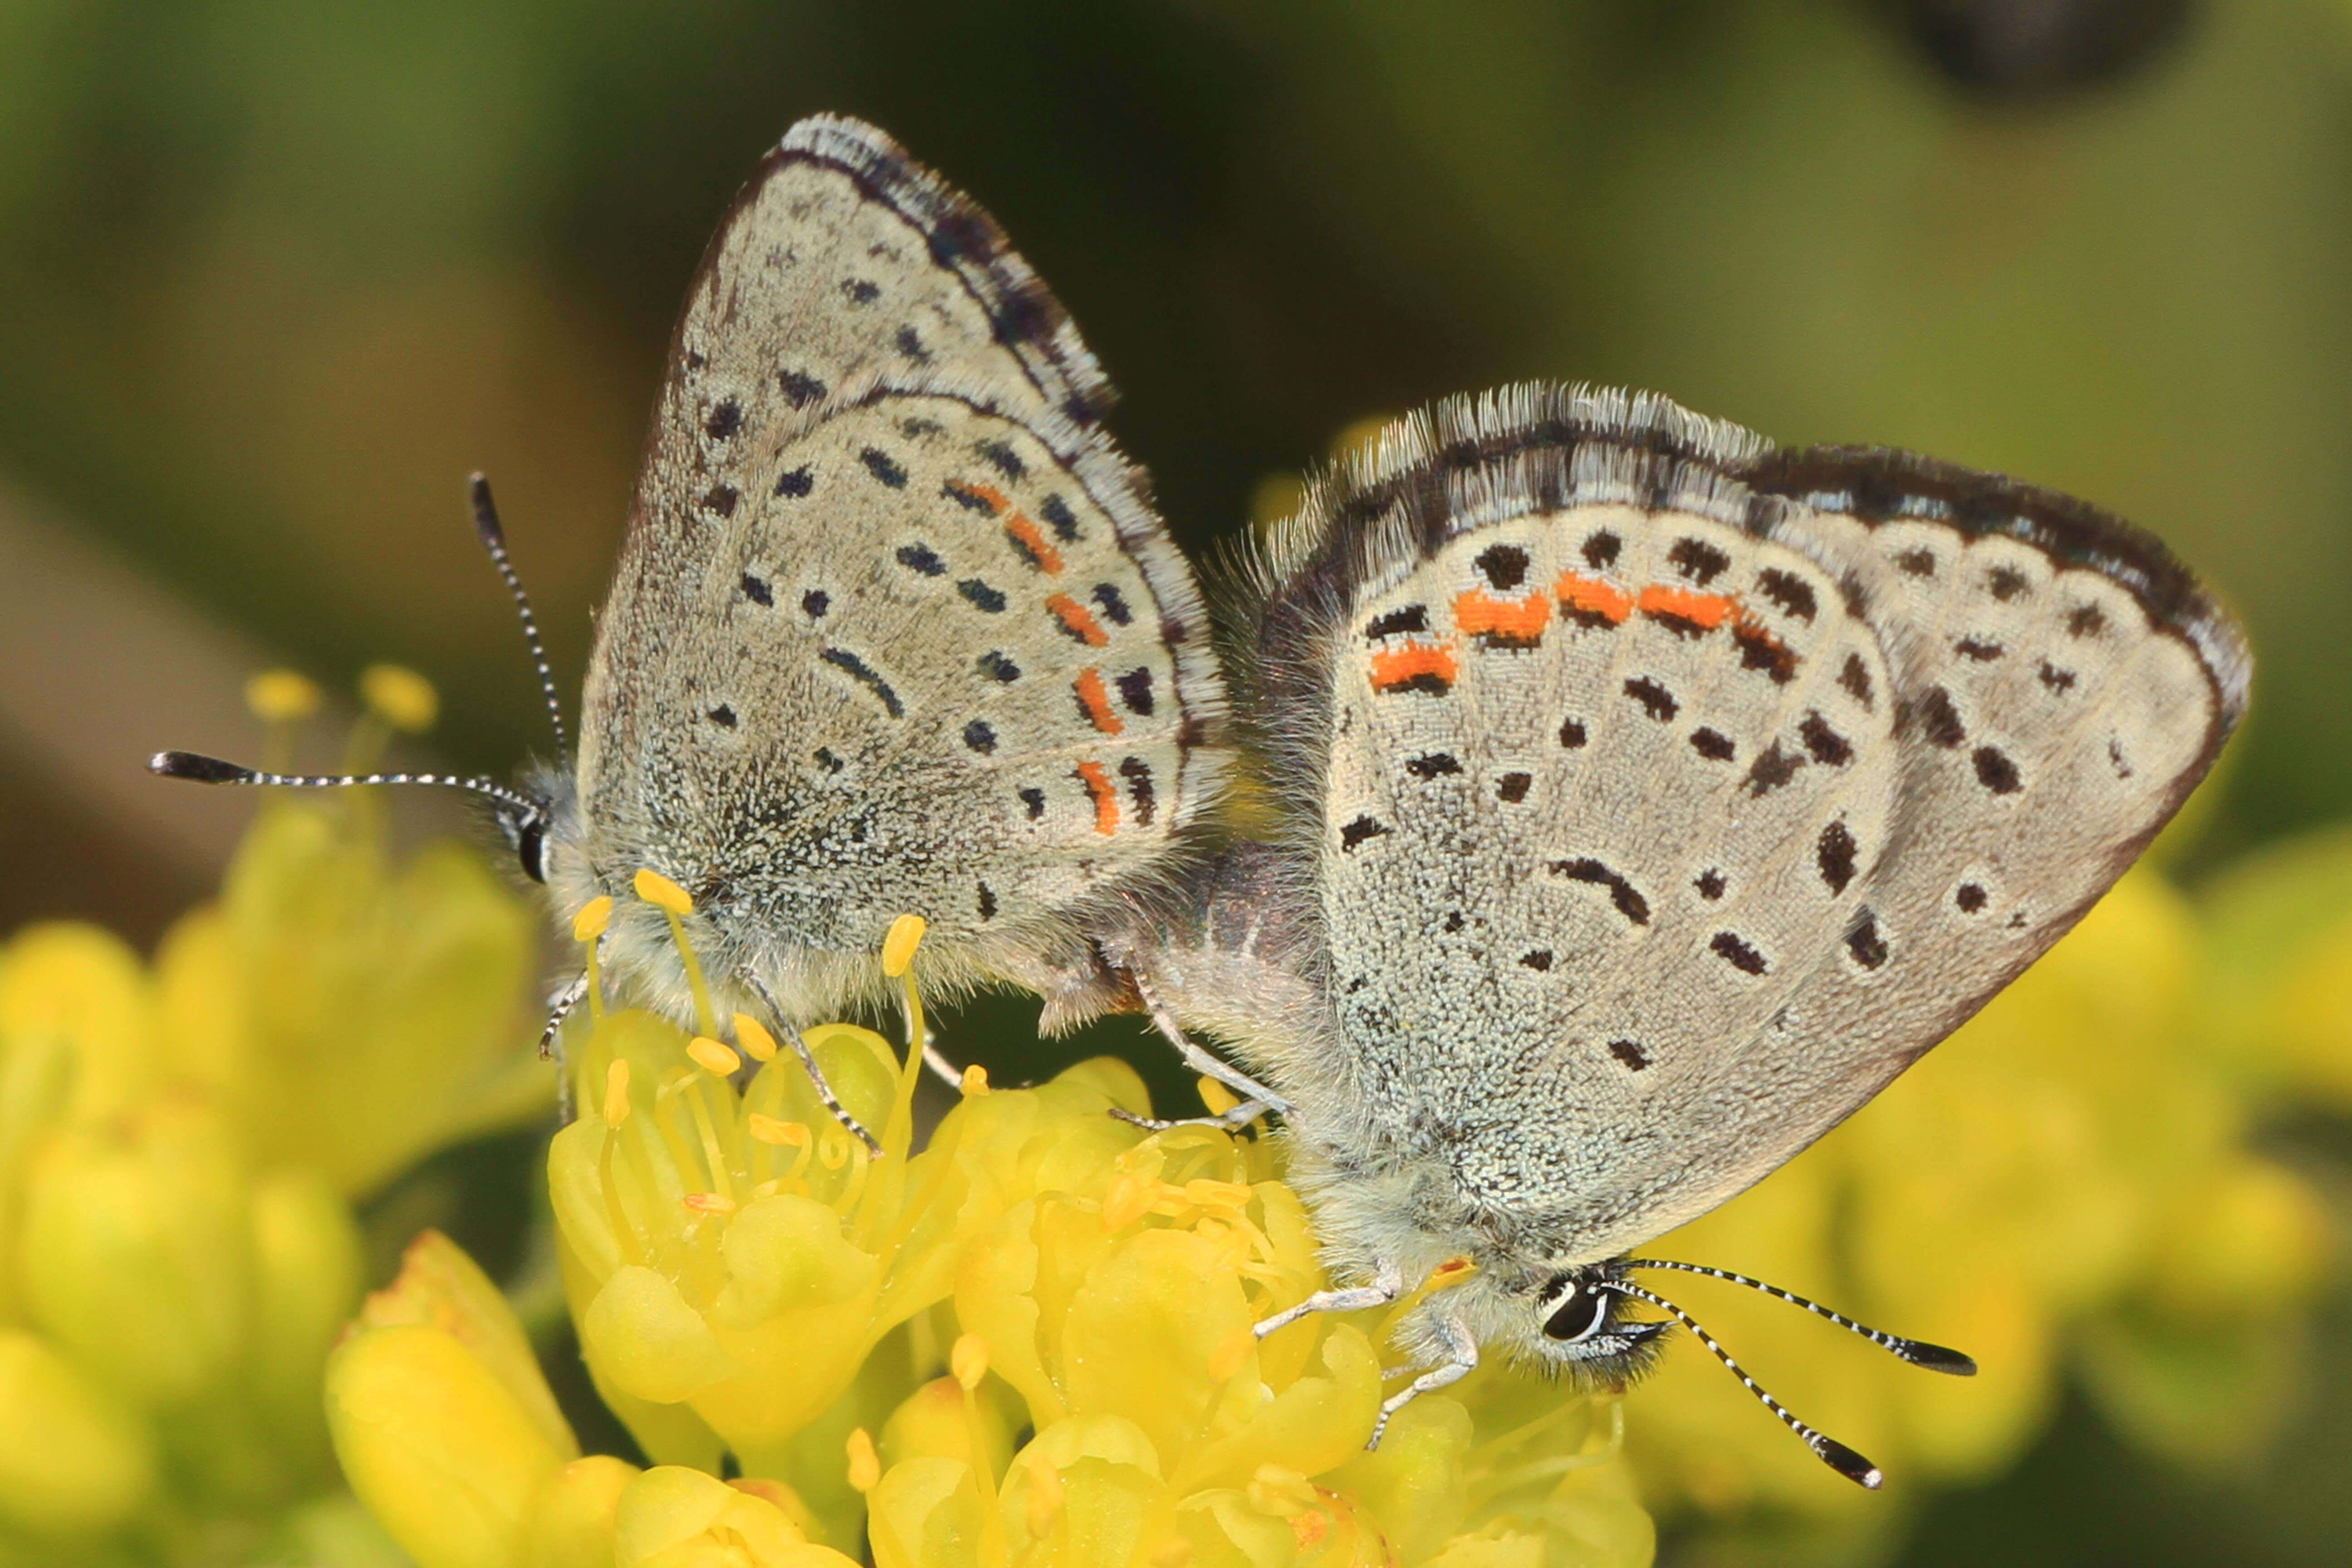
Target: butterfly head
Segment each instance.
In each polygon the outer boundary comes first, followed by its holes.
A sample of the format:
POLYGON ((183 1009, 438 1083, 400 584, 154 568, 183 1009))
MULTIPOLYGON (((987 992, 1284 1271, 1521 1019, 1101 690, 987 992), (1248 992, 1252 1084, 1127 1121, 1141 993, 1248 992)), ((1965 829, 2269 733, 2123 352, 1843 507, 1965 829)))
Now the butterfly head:
POLYGON ((1623 1276, 1614 1264, 1605 1264, 1559 1271, 1538 1281, 1524 1324, 1524 1348, 1552 1363, 1570 1366, 1597 1382, 1624 1383, 1647 1372, 1661 1349, 1660 1338, 1670 1324, 1664 1321, 1636 1321, 1629 1317, 1630 1298, 1608 1286, 1623 1276))

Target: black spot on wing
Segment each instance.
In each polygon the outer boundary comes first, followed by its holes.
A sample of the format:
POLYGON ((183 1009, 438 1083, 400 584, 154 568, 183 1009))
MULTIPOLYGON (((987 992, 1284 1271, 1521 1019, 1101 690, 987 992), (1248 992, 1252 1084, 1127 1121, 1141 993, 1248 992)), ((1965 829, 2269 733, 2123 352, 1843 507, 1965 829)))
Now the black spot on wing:
POLYGON ((1149 716, 1155 710, 1152 672, 1147 668, 1139 668, 1116 678, 1114 682, 1126 707, 1137 715, 1149 716))
POLYGON ((1003 683, 1009 683, 1019 679, 1022 672, 1016 664, 1003 652, 992 650, 980 656, 975 662, 975 669, 985 678, 1003 683))
POLYGON ((1908 575, 1924 578, 1932 577, 1937 570, 1937 558, 1933 551, 1923 548, 1916 548, 1896 553, 1893 559, 1896 568, 1908 575))
POLYGON ((707 710, 707 719, 724 728, 732 729, 737 726, 737 716, 730 705, 722 703, 707 710))
POLYGON ((1473 563, 1496 591, 1506 591, 1516 587, 1525 579, 1529 563, 1528 553, 1519 547, 1507 544, 1496 544, 1482 552, 1473 563))
POLYGON ((1496 783, 1496 797, 1506 803, 1517 804, 1525 800, 1531 785, 1531 774, 1524 772, 1505 773, 1496 783))
POLYGON ((2038 675, 2041 683, 2053 693, 2063 693, 2077 684, 2077 676, 2074 671, 2059 668, 2047 659, 2041 661, 2038 675))
POLYGON ((1129 783, 1130 797, 1138 824, 1143 826, 1151 826, 1155 809, 1155 794, 1152 777, 1149 765, 1139 758, 1129 757, 1120 762, 1118 772, 1129 783))
POLYGON ((1554 955, 1550 950, 1539 949, 1522 954, 1518 961, 1521 966, 1538 972, 1548 972, 1552 966, 1554 955))
POLYGON ((1603 887, 1610 891, 1612 903, 1622 915, 1633 924, 1645 926, 1649 921, 1649 909, 1645 899, 1622 876, 1595 858, 1583 858, 1552 862, 1549 868, 1555 874, 1575 881, 1603 887))
POLYGON ((976 443, 976 451, 1008 479, 1018 480, 1026 475, 1026 468, 1009 442, 998 438, 976 443))
POLYGON ((1733 760, 1736 752, 1736 745, 1730 738, 1711 728, 1702 727, 1693 731, 1689 743, 1700 755, 1712 761, 1727 762, 1733 760))
POLYGON ((860 461, 875 479, 887 488, 900 489, 906 488, 908 478, 905 469, 888 454, 877 447, 867 447, 859 452, 860 461))
POLYGON ((824 382, 803 373, 787 370, 779 374, 780 385, 786 398, 795 409, 805 407, 825 395, 827 389, 824 382))
POLYGON ((1686 578, 1704 587, 1728 567, 1731 558, 1723 551, 1701 539, 1683 537, 1669 549, 1667 559, 1686 578))
POLYGON ((1752 797, 1758 797, 1786 785, 1805 763, 1804 757, 1784 751, 1776 739, 1753 763, 1744 781, 1752 797))
POLYGON ((1916 723, 1925 739, 1942 749, 1956 749, 1967 741, 1967 731, 1949 692, 1940 685, 1930 688, 1916 700, 1906 704, 1906 717, 1916 723))
POLYGON ((1615 533, 1601 530, 1591 535, 1581 543, 1580 553, 1588 565, 1596 570, 1607 567, 1617 560, 1622 548, 1622 541, 1615 533))
POLYGON ((927 544, 918 542, 899 547, 896 553, 896 558, 899 563, 923 575, 931 576, 943 575, 947 569, 943 561, 927 544))
POLYGON ((1113 584, 1097 584, 1093 589, 1090 596, 1102 610, 1106 618, 1115 625, 1124 626, 1132 622, 1132 611, 1113 584))
POLYGON ((1853 962, 1864 970, 1875 970, 1884 964, 1889 955, 1889 947, 1879 929, 1874 912, 1866 908, 1859 912, 1845 939, 1845 946, 1853 962))
POLYGON ((773 495, 786 498, 803 498, 810 494, 813 488, 813 474, 809 466, 803 465, 781 474, 774 487, 773 495))
POLYGON ((889 716, 895 719, 904 716, 903 703, 887 680, 856 654, 838 647, 825 647, 819 649, 819 656, 823 660, 842 669, 867 689, 879 700, 889 716))
POLYGON ((700 503, 703 508, 721 518, 730 518, 740 497, 734 487, 723 484, 716 484, 705 494, 700 503))
POLYGON ((1735 622, 1732 632, 1733 641, 1740 651, 1742 669, 1763 671, 1776 684, 1785 684, 1794 678, 1799 662, 1798 655, 1761 626, 1735 622))
POLYGON ((941 494, 965 510, 982 513, 994 513, 994 503, 968 486, 951 479, 942 482, 941 494))
POLYGON ((1954 898, 1955 906, 1964 914, 1975 914, 1985 909, 1990 900, 1987 891, 1981 885, 1972 882, 1964 882, 1956 889, 1954 898))
POLYGON ((1739 972, 1752 976, 1763 974, 1769 967, 1767 960, 1759 951, 1732 931, 1723 931, 1714 934, 1709 942, 1709 951, 1739 972))
POLYGON ((1832 727, 1818 710, 1810 710, 1799 728, 1799 737, 1814 761, 1832 766, 1843 766, 1852 761, 1854 752, 1852 743, 1832 727))
POLYGON ((2021 774, 2015 762, 2000 749, 1990 745, 1981 745, 1972 754, 1972 761, 1979 782, 1990 793, 2004 795, 2018 793, 2022 787, 2021 774))
POLYGON ((2091 637, 2099 635, 2105 629, 2106 619, 2104 611, 2095 605, 2081 605, 2073 609, 2067 618, 2067 628, 2070 635, 2078 638, 2091 637))
POLYGON ((1648 676, 1627 679, 1623 685, 1624 694, 1641 704, 1651 718, 1663 722, 1674 719, 1680 706, 1670 691, 1660 682, 1648 676))
POLYGON ((1368 815, 1360 815, 1342 827, 1340 833, 1340 845, 1343 851, 1352 851, 1364 842, 1376 836, 1388 834, 1392 830, 1368 815))
POLYGON ((1629 1038, 1620 1038, 1609 1042, 1608 1048, 1612 1056, 1630 1070, 1640 1071, 1651 1064, 1653 1058, 1644 1047, 1629 1038))
POLYGON ((1978 662, 1989 662, 2000 658, 2004 651, 2003 646, 1996 640, 1975 636, 1959 638, 1954 645, 1955 655, 1978 662))
POLYGON ((1838 678, 1839 686, 1859 702, 1867 712, 1874 710, 1874 686, 1867 665, 1859 653, 1849 653, 1838 678))
POLYGON ((1032 821, 1043 818, 1046 806, 1046 798, 1043 790, 1035 787, 1025 787, 1018 790, 1018 796, 1024 804, 1027 817, 1032 821))
POLYGON ((1564 749, 1580 749, 1586 745, 1588 738, 1586 727, 1580 720, 1570 718, 1563 721, 1559 733, 1559 742, 1564 749))
POLYGON ((991 920, 997 911, 998 906, 996 896, 986 882, 978 882, 978 895, 977 903, 979 918, 983 921, 991 920))
POLYGON ((1727 884, 1722 873, 1717 869, 1710 868, 1700 875, 1694 882, 1694 886, 1702 898, 1709 901, 1720 900, 1727 884))
POLYGON ((1851 883, 1857 869, 1859 846, 1843 820, 1832 820, 1821 831, 1816 845, 1816 865, 1823 882, 1832 895, 1841 895, 1851 883))
POLYGON ((1065 542, 1076 542, 1081 537, 1077 521, 1066 504, 1058 494, 1049 494, 1040 505, 1039 510, 1058 539, 1065 542))
POLYGON ((800 604, 803 612, 813 619, 824 617, 830 606, 829 595, 822 590, 812 589, 803 594, 800 604))
POLYGON ((958 592, 968 601, 985 613, 995 614, 1003 612, 1007 603, 1004 594, 981 580, 974 578, 961 580, 957 584, 958 592))
POLYGON ((1987 575, 1986 584, 1988 590, 1996 600, 2007 602, 2026 592, 2031 585, 2028 578, 2022 572, 2006 565, 1993 568, 1987 575))
POLYGON ((1450 753, 1441 752, 1427 753, 1408 758, 1404 764, 1406 771, 1416 778, 1426 780, 1447 774, 1460 774, 1463 770, 1458 759, 1450 753))
POLYGON ((704 422, 705 432, 713 439, 727 440, 736 435, 741 426, 742 416, 740 404, 730 398, 722 401, 710 410, 704 422))
POLYGON ((1768 568, 1759 574, 1758 590, 1792 617, 1810 623, 1815 619, 1818 608, 1816 597, 1811 588, 1804 580, 1794 574, 1780 568, 1768 568))
POLYGON ((1412 604, 1375 619, 1366 626, 1364 635, 1369 637, 1383 637, 1394 635, 1426 631, 1427 626, 1426 605, 1412 604))
POLYGON ((962 738, 968 749, 982 754, 989 754, 994 751, 997 742, 995 731, 984 720, 973 719, 963 728, 962 738))
POLYGON ((740 584, 742 594, 753 602, 763 606, 772 606, 772 595, 769 585, 765 581, 748 572, 741 574, 740 584))

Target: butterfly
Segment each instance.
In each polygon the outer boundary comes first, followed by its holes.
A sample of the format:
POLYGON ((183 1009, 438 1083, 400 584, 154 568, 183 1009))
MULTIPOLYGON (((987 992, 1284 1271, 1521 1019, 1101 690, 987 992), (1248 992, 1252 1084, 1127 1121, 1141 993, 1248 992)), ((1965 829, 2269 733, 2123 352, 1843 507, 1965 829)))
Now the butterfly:
MULTIPOLYGON (((923 984, 1013 984, 1044 995, 1049 1024, 1139 1004, 1187 1060, 1238 1094, 1223 1127, 1276 1113, 1339 1285, 1268 1317, 1261 1336, 1314 1311, 1372 1307, 1435 1283, 1398 1330, 1415 1375, 1381 1413, 1462 1377, 1488 1352, 1607 1383, 1640 1373, 1674 1321, 1740 1369, 1642 1269, 1702 1272, 1769 1291, 1934 1371, 1972 1372, 1962 1354, 1870 1329, 1771 1285, 1633 1250, 1758 1182, 1859 1107, 2040 955, 2112 884, 2206 773, 2245 708, 2252 662, 2235 623, 2154 540, 2079 501, 1989 474, 1877 448, 1786 448, 1651 395, 1536 384, 1451 401, 1399 422, 1320 481, 1251 560, 1221 671, 1197 583, 1101 422, 1110 389, 1066 314, 988 217, 870 125, 823 115, 795 126, 736 200, 690 288, 584 691, 579 751, 520 786, 432 775, 297 778, 167 752, 155 771, 221 784, 448 783, 482 793, 561 917, 613 896, 604 972, 643 1003, 690 1021, 692 980, 661 910, 621 896, 646 869, 683 889, 712 986, 790 1028, 876 998, 883 939, 901 912, 924 916, 923 984), (1222 805, 1237 763, 1271 805, 1271 827, 1222 805)), ((1833 1468, 1874 1487, 1879 1472, 1741 1375, 1833 1468)), ((476 484, 477 521, 538 642, 485 487, 476 484)))
MULTIPOLYGON (((2155 540, 2071 498, 1900 451, 1833 447, 1790 450, 1649 394, 1519 385, 1403 419, 1317 487, 1261 553, 1244 648, 1278 826, 1195 873, 1189 921, 1112 944, 1181 1026, 1232 1043, 1237 1120, 1278 1110, 1335 1274, 1361 1280, 1267 1321, 1390 1301, 1465 1258, 1477 1268, 1407 1321, 1421 1373, 1387 1408, 1466 1374, 1485 1348, 1618 1382, 1646 1366, 1663 1324, 1629 1319, 1633 1301, 1661 1309, 1723 1353, 1680 1309, 1632 1278, 1644 1268, 1731 1275, 1631 1253, 1765 1177, 1865 1102, 2050 947, 2124 871, 2206 773, 2246 707, 2252 661, 2238 626, 2155 540)), ((1748 1385, 1825 1460, 1870 1486, 1877 1469, 1748 1385)), ((1800 1300, 1924 1367, 1972 1372, 1958 1353, 1868 1330, 1800 1300)))

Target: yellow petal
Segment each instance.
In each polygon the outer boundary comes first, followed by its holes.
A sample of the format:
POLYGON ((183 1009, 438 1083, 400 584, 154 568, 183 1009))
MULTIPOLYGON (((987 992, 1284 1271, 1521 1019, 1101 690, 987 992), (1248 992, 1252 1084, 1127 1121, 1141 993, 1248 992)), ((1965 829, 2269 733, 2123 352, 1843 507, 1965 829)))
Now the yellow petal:
POLYGON ((616 1514, 620 1495, 639 1472, 637 1468, 614 1457, 599 1455, 578 1459, 560 1468, 546 1483, 533 1504, 521 1568, 613 1568, 616 1514))
POLYGON ((21 1330, 0 1330, 0 1521, 35 1534, 87 1535, 121 1526, 145 1506, 157 1479, 152 1437, 145 1425, 45 1341, 21 1330))

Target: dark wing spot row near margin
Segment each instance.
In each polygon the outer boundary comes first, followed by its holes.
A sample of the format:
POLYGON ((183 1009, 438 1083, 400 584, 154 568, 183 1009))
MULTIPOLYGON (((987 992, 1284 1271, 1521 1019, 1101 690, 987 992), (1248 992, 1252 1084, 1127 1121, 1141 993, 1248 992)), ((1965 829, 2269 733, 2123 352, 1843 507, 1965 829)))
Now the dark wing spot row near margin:
POLYGON ((1065 542, 1076 542, 1081 537, 1076 519, 1058 494, 1048 494, 1038 510, 1058 539, 1065 542))
POLYGON ((1155 706, 1151 671, 1147 668, 1139 668, 1116 678, 1114 682, 1119 692, 1123 702, 1130 711, 1141 716, 1151 716, 1155 706))
POLYGON ((1845 942, 1849 953, 1856 963, 1865 970, 1874 970, 1885 963, 1889 954, 1889 948, 1877 926, 1874 911, 1865 909, 1861 910, 1854 923, 1849 930, 1845 942))
POLYGON ((993 503, 967 486, 950 478, 941 483, 941 495, 955 501, 965 510, 983 513, 992 513, 995 510, 993 503))
POLYGON ((1816 867, 1824 883, 1833 896, 1842 894, 1850 884, 1857 869, 1859 846, 1842 820, 1832 820, 1821 831, 1816 847, 1816 867))
POLYGON ((1506 591, 1517 587, 1525 578, 1529 563, 1529 556, 1524 549, 1508 544, 1497 544, 1489 547, 1476 557, 1474 563, 1496 591, 1506 591))
POLYGON ((1095 585, 1090 595, 1102 610, 1106 617, 1115 625, 1123 626, 1132 623, 1132 611, 1114 584, 1105 583, 1095 585))
POLYGON ((1360 816, 1341 828, 1340 841, 1343 851, 1351 851, 1366 840, 1375 836, 1388 833, 1391 830, 1369 816, 1360 816))
POLYGON ((979 579, 963 579, 957 584, 959 593, 967 600, 983 612, 991 614, 1000 613, 1005 608, 1007 601, 1003 593, 979 579))
POLYGON ((744 595, 762 606, 772 606, 772 595, 767 582, 748 572, 741 574, 740 584, 744 595))
POLYGON ((1715 933, 1709 943, 1709 950, 1741 973, 1753 976, 1764 973, 1769 966, 1767 961, 1761 952, 1732 931, 1724 931, 1715 933))
POLYGON ((1614 908, 1633 924, 1646 925, 1649 921, 1649 909, 1645 899, 1622 876, 1597 859, 1585 858, 1554 862, 1549 868, 1555 874, 1573 880, 1603 887, 1609 889, 1614 908))
POLYGON ((855 654, 837 647, 826 647, 820 649, 820 658, 844 670, 870 689, 881 702, 888 715, 895 719, 904 716, 903 704, 889 684, 876 671, 855 654))
POLYGON ((1622 547, 1622 540, 1612 532, 1602 531, 1587 537, 1580 548, 1580 552, 1589 566, 1597 570, 1613 563, 1618 557, 1622 547))
POLYGON ((1153 819, 1155 805, 1155 792, 1149 764, 1138 758, 1129 757, 1120 763, 1118 772, 1129 782, 1130 796, 1139 826, 1150 827, 1153 819))
POLYGON ((1818 608, 1816 597, 1811 586, 1795 574, 1780 568, 1769 568, 1759 573, 1758 579, 1759 591, 1791 616, 1811 623, 1815 619, 1818 608))
POLYGON ((740 428, 742 418, 740 405, 732 398, 724 400, 715 406, 707 416, 704 423, 706 432, 712 439, 724 440, 731 438, 740 428))
POLYGON ((1919 577, 1932 577, 1937 568, 1937 557, 1932 551, 1923 548, 1916 548, 1896 553, 1894 560, 1895 566, 1906 574, 1919 577))
POLYGON ((1026 476, 1025 466, 1008 442, 1001 439, 982 440, 974 445, 976 451, 1008 479, 1017 480, 1026 476))
POLYGON ((1974 636, 1959 638, 1954 645, 1954 651, 1958 656, 1979 662, 1988 662, 2000 658, 2006 650, 1999 641, 1974 636))
POLYGON ((991 920, 997 910, 998 902, 992 890, 985 881, 978 882, 978 899, 977 903, 979 918, 983 921, 991 920))
POLYGON ((813 488, 813 475, 809 466, 803 465, 781 474, 773 489, 774 496, 789 498, 803 498, 810 494, 813 488))
POLYGON ((1742 668, 1764 671, 1775 684, 1786 684, 1794 677, 1799 661, 1797 654, 1761 627, 1738 622, 1733 628, 1733 641, 1740 650, 1742 668))
POLYGON ((1700 755, 1712 761, 1727 762, 1735 759, 1736 746, 1730 738, 1711 728, 1702 727, 1694 731, 1690 737, 1690 744, 1700 755))
POLYGON ((924 575, 936 576, 943 575, 947 569, 943 561, 926 544, 919 542, 900 547, 896 552, 896 558, 899 563, 924 575))
POLYGON ((2030 583, 2025 574, 2012 567, 2003 565, 1994 568, 1989 573, 1986 580, 1988 590, 1996 600, 2005 602, 2018 596, 2029 588, 2030 583))
POLYGON ((1400 634, 1423 632, 1427 629, 1426 605, 1413 605, 1402 607, 1373 620, 1365 629, 1365 637, 1378 638, 1400 634))
POLYGON ((904 489, 908 481, 907 472, 888 454, 876 447, 867 447, 859 452, 860 461, 876 479, 888 489, 904 489))
POLYGON ((1446 774, 1457 774, 1463 772, 1460 763, 1453 754, 1444 752, 1433 752, 1409 758, 1404 764, 1406 771, 1415 777, 1425 780, 1446 774))
POLYGON ((2074 671, 2059 668, 2046 659, 2041 662, 2038 673, 2041 683, 2053 693, 2063 693, 2076 684, 2077 677, 2074 671))
POLYGON ((794 408, 805 407, 825 395, 827 389, 824 382, 803 373, 787 370, 780 373, 779 381, 783 394, 794 408))
POLYGON ((1724 552, 1702 540, 1686 537, 1677 540, 1668 552, 1668 562, 1700 586, 1705 586, 1729 566, 1729 556, 1724 552))

